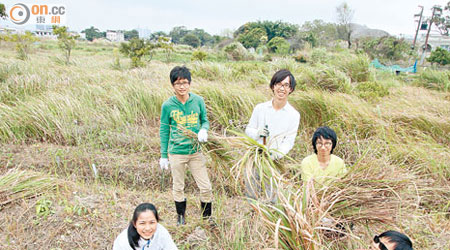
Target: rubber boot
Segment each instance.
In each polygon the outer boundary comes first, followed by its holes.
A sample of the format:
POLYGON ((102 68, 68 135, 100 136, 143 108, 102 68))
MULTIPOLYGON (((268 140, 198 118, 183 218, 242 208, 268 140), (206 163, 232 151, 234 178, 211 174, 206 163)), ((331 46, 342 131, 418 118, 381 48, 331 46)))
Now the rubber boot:
POLYGON ((201 203, 202 216, 203 220, 207 220, 209 224, 209 226, 213 228, 217 227, 217 223, 215 222, 211 216, 212 214, 212 203, 210 202, 206 203, 202 202, 201 203))
POLYGON ((201 207, 202 215, 203 219, 209 219, 207 218, 211 217, 212 211, 212 204, 211 202, 205 203, 206 202, 201 202, 201 207))
POLYGON ((185 218, 186 204, 187 204, 186 200, 182 202, 179 202, 175 201, 175 203, 177 214, 177 224, 178 226, 187 224, 185 222, 185 218))

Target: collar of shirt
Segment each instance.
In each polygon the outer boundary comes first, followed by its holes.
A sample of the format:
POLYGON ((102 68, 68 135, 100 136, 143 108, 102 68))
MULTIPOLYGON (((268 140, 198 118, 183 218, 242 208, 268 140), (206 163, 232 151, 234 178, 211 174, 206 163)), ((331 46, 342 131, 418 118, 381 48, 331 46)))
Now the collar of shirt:
MULTIPOLYGON (((270 101, 264 103, 264 105, 265 107, 274 109, 272 104, 273 100, 272 98, 270 101)), ((287 111, 290 106, 289 102, 286 102, 286 103, 283 108, 282 108, 279 110, 287 111)))

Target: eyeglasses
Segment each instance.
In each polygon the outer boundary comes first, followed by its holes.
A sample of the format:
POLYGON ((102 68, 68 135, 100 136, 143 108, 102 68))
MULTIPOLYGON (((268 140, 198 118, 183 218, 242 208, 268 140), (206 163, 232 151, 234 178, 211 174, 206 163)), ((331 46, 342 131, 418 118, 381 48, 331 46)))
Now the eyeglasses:
POLYGON ((176 82, 173 84, 175 87, 179 87, 184 86, 185 87, 189 85, 190 84, 189 81, 186 81, 182 82, 176 82))
POLYGON ((382 250, 389 250, 380 240, 379 236, 377 235, 375 235, 373 241, 377 244, 379 244, 379 249, 382 250))
POLYGON ((275 88, 279 88, 284 87, 286 89, 290 89, 290 83, 285 83, 279 82, 274 85, 275 88))
POLYGON ((317 142, 316 145, 318 147, 323 147, 321 146, 330 147, 332 146, 332 142, 327 142, 323 143, 321 142, 317 142))

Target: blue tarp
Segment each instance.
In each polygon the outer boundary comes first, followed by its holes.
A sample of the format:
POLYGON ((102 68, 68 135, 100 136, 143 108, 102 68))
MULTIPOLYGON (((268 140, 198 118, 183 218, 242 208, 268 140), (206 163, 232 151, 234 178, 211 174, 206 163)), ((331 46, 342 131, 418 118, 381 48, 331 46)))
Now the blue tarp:
POLYGON ((372 66, 378 69, 394 72, 407 72, 416 73, 417 71, 417 59, 414 64, 415 65, 405 68, 404 68, 398 65, 386 66, 381 64, 378 60, 379 59, 375 59, 369 64, 372 66))

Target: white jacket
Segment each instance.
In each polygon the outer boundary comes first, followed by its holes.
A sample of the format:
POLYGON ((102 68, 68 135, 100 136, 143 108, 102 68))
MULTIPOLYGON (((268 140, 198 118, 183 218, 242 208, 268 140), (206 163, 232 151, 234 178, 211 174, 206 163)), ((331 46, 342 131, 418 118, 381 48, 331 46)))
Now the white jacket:
POLYGON ((176 250, 178 249, 171 237, 169 233, 165 227, 158 223, 157 228, 154 234, 148 245, 148 240, 140 238, 138 242, 139 248, 132 249, 128 241, 127 232, 128 228, 122 231, 114 241, 113 250, 176 250))

